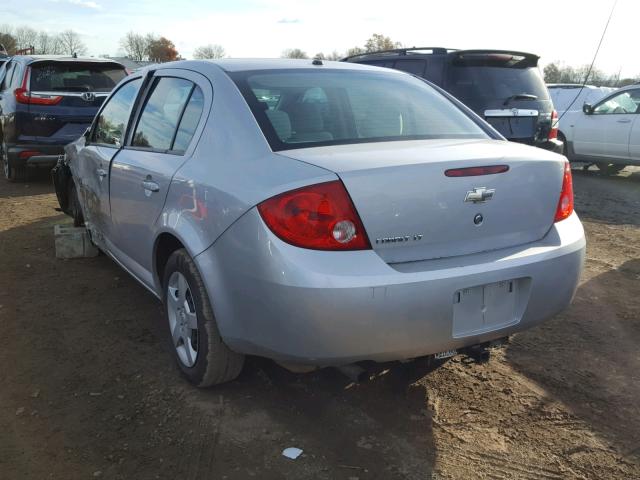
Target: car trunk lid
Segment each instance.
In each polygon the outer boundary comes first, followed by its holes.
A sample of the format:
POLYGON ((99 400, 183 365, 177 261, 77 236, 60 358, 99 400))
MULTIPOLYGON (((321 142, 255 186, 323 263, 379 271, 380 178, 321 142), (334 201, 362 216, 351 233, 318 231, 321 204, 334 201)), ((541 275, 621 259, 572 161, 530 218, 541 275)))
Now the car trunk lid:
POLYGON ((361 218, 373 249, 389 264, 470 254, 533 242, 543 237, 552 225, 562 185, 563 165, 561 157, 539 149, 534 149, 503 141, 489 140, 425 140, 419 141, 385 142, 289 150, 278 153, 333 171, 341 178, 361 218), (504 166, 501 173, 471 176, 446 176, 447 170, 481 166, 504 166))

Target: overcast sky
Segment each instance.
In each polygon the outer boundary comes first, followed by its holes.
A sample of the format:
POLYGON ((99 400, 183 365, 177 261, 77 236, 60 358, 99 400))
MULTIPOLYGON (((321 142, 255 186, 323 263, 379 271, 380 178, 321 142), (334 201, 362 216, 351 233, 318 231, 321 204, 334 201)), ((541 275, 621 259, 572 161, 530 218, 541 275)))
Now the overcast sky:
MULTIPOLYGON (((614 0, 591 2, 572 0, 500 0, 470 1, 452 0, 432 2, 427 0, 366 1, 330 0, 193 0, 174 1, 164 0, 0 0, 0 24, 25 25, 54 32, 70 28, 80 32, 92 55, 122 53, 118 40, 129 30, 144 33, 152 32, 172 40, 183 57, 190 58, 196 46, 212 43, 221 44, 232 57, 278 57, 285 48, 300 48, 311 55, 319 52, 344 51, 356 45, 362 45, 372 33, 382 33, 407 46, 443 46, 453 48, 491 48, 529 51, 542 56, 542 65, 557 60, 576 66, 590 63, 614 0)), ((596 63, 597 67, 609 73, 621 72, 622 76, 640 76, 640 57, 637 53, 637 34, 640 9, 639 0, 619 0, 596 63)))

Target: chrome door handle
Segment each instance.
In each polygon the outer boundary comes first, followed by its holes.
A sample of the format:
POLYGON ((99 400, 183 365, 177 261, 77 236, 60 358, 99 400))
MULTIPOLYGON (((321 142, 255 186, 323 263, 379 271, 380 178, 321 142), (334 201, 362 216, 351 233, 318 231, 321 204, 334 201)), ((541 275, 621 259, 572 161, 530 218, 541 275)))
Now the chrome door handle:
POLYGON ((96 174, 101 178, 106 177, 108 173, 107 172, 105 169, 99 168, 97 169, 96 170, 96 174))
POLYGON ((142 184, 143 188, 148 191, 154 192, 158 192, 160 188, 158 184, 155 182, 148 180, 146 180, 142 182, 142 184))
POLYGON ((616 123, 629 123, 632 121, 629 119, 621 119, 616 121, 618 122, 616 123))

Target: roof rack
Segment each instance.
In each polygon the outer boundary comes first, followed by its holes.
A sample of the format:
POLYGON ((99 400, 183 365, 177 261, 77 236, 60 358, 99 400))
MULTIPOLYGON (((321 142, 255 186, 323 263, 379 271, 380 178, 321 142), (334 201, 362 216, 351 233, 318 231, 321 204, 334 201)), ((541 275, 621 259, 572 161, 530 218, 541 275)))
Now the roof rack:
POLYGON ((458 50, 456 49, 449 49, 442 47, 411 47, 409 48, 401 48, 362 53, 349 56, 342 58, 341 61, 347 61, 356 58, 365 58, 370 56, 387 55, 410 55, 414 52, 425 51, 429 51, 429 53, 443 55, 458 50))

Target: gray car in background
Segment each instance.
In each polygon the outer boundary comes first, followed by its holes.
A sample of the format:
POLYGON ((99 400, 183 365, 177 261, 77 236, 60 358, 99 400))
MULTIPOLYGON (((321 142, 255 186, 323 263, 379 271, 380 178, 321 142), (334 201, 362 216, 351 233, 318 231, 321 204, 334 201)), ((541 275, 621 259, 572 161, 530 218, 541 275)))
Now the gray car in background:
POLYGON ((303 60, 182 61, 152 67, 125 78, 105 102, 87 134, 67 147, 67 159, 75 184, 76 220, 84 221, 95 243, 164 303, 167 325, 179 367, 193 384, 206 386, 234 379, 241 371, 245 354, 260 355, 294 366, 336 366, 364 360, 403 360, 480 345, 535 325, 564 309, 571 301, 581 272, 585 249, 583 227, 573 209, 572 175, 565 157, 540 149, 511 143, 454 98, 425 81, 402 72, 357 64, 303 60))

